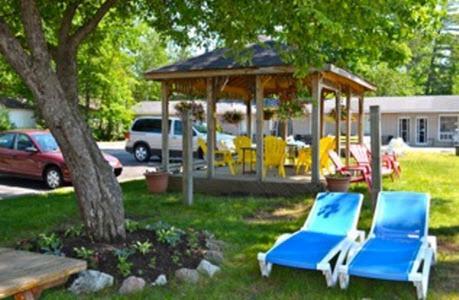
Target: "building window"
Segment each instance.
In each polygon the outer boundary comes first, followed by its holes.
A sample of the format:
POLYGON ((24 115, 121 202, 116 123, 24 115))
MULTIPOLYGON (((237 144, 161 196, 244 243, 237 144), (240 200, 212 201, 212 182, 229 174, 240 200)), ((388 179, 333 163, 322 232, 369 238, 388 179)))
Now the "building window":
POLYGON ((439 140, 444 141, 450 141, 452 140, 455 133, 456 128, 458 128, 459 123, 458 125, 459 120, 458 116, 440 116, 439 119, 439 140))
POLYGON ((404 142, 409 143, 410 139, 410 119, 408 118, 399 118, 398 131, 398 137, 402 138, 404 142))
POLYGON ((428 140, 427 135, 428 126, 428 122, 427 118, 422 117, 416 119, 416 132, 417 130, 416 137, 416 143, 422 145, 423 145, 427 144, 428 140))

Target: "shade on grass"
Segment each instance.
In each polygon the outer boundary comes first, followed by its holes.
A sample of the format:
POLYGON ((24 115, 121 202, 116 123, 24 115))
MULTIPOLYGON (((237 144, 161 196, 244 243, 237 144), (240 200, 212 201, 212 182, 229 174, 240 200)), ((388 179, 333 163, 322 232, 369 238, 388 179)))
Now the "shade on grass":
MULTIPOLYGON (((129 217, 142 219, 146 222, 162 220, 180 227, 190 226, 211 231, 228 243, 223 270, 216 278, 203 280, 196 287, 172 283, 166 287, 147 289, 141 293, 124 299, 288 299, 360 299, 364 298, 379 299, 415 299, 414 287, 407 283, 377 281, 354 278, 348 290, 328 289, 321 274, 317 272, 275 267, 269 279, 261 278, 256 257, 258 251, 267 251, 279 234, 298 230, 303 223, 312 203, 312 196, 268 199, 247 197, 215 197, 196 195, 196 203, 191 207, 182 206, 180 194, 168 194, 160 196, 148 195, 143 181, 123 183, 126 211, 129 217)), ((385 179, 384 187, 389 190, 408 190, 431 193, 431 205, 430 232, 439 238, 439 264, 432 269, 429 296, 433 299, 459 299, 459 157, 443 154, 410 154, 400 159, 403 169, 402 178, 394 182, 385 179)), ((46 195, 32 196, 0 201, 0 246, 11 245, 21 238, 32 237, 38 233, 78 222, 78 212, 72 192, 59 192, 46 195)), ((358 227, 369 231, 372 214, 367 194, 358 227)), ((45 292, 43 299, 73 299, 73 296, 61 289, 45 292)), ((115 298, 123 298, 112 291, 105 291, 100 296, 111 296, 115 298)), ((366 187, 358 184, 352 190, 365 193, 366 187)))

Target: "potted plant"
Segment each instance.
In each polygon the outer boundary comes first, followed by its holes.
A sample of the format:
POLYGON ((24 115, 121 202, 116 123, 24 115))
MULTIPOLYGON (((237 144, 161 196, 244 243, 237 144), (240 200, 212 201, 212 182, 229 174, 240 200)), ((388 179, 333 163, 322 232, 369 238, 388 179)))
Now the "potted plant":
POLYGON ((243 115, 240 111, 234 110, 232 111, 226 111, 223 115, 223 120, 226 122, 230 124, 236 124, 240 123, 243 119, 243 115))
POLYGON ((268 121, 272 119, 275 113, 276 112, 272 109, 264 109, 263 113, 263 117, 265 121, 268 121))
POLYGON ((336 173, 334 174, 330 174, 325 176, 327 184, 327 190, 331 192, 346 192, 348 191, 351 179, 351 174, 347 173, 336 173))
POLYGON ((156 169, 151 169, 153 170, 146 170, 144 174, 149 192, 154 193, 162 193, 166 191, 168 186, 169 173, 168 172, 156 169))

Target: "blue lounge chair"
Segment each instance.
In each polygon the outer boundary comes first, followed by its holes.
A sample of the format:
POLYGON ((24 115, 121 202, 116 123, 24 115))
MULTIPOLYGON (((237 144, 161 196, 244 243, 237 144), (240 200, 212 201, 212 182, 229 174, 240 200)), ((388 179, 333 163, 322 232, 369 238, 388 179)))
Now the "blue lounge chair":
POLYGON ((381 192, 378 197, 372 228, 367 240, 360 245, 354 245, 350 252, 345 264, 338 265, 339 279, 341 288, 346 289, 349 283, 349 276, 356 276, 377 279, 414 282, 419 299, 424 299, 427 294, 430 267, 436 260, 436 238, 428 235, 429 204, 431 200, 427 194, 411 192, 381 192), (422 262, 423 268, 419 270, 422 262))
POLYGON ((338 272, 332 272, 330 260, 339 254, 337 262, 341 262, 346 256, 348 250, 359 237, 362 242, 364 238, 364 232, 358 231, 356 228, 363 198, 363 195, 354 193, 319 193, 309 215, 303 227, 298 231, 292 234, 284 234, 279 237, 273 247, 267 253, 258 253, 258 258, 262 276, 268 277, 271 271, 273 264, 290 267, 303 269, 318 270, 322 271, 326 278, 327 286, 334 286, 337 281, 338 272))

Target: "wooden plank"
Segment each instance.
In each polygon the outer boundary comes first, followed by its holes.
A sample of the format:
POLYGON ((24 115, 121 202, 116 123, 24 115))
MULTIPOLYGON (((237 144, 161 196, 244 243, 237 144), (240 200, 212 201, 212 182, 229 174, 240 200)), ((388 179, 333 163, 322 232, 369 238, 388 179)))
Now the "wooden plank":
POLYGON ((371 143, 372 159, 371 163, 372 171, 372 183, 371 196, 372 200, 373 208, 375 208, 378 194, 382 189, 381 152, 381 119, 380 110, 379 106, 370 106, 370 119, 371 139, 371 143))
POLYGON ((336 140, 335 139, 336 146, 335 144, 336 151, 340 156, 341 154, 341 145, 340 141, 341 137, 341 92, 339 91, 335 93, 335 114, 336 112, 335 121, 335 130, 336 140))
POLYGON ((312 167, 311 179, 313 184, 320 184, 320 117, 321 103, 320 99, 321 91, 321 79, 319 78, 320 74, 316 74, 312 79, 311 86, 312 84, 312 99, 313 103, 312 108, 312 167))
POLYGON ((256 110, 256 146, 257 150, 256 159, 256 176, 259 181, 263 181, 264 171, 263 173, 264 163, 264 158, 263 135, 263 106, 264 98, 263 91, 262 76, 256 76, 255 85, 256 110))
POLYGON ((168 108, 169 102, 169 86, 167 82, 161 82, 161 94, 162 116, 162 152, 161 150, 162 156, 162 167, 165 172, 169 171, 169 106, 168 108))
MULTIPOLYGON (((253 196, 276 197, 281 197, 304 196, 308 194, 314 194, 325 190, 325 182, 320 180, 320 184, 314 184, 309 180, 290 180, 286 178, 266 178, 260 182, 256 177, 240 176, 231 176, 233 175, 223 176, 217 175, 213 178, 209 179, 205 176, 198 176, 196 175, 193 180, 195 192, 204 194, 217 196, 222 195, 226 196, 231 195, 244 196, 249 195, 253 196)), ((169 179, 168 191, 173 192, 181 192, 182 186, 182 179, 181 175, 171 175, 169 179)))
POLYGON ((22 293, 33 289, 40 290, 62 282, 62 280, 73 274, 77 273, 86 269, 87 265, 85 261, 69 258, 51 255, 46 255, 4 248, 0 250, 0 298, 22 293))
POLYGON ((346 107, 347 111, 346 128, 346 149, 345 158, 346 166, 350 166, 350 146, 351 126, 351 119, 352 121, 351 114, 351 97, 352 95, 350 89, 346 92, 346 107))
POLYGON ((159 80, 169 79, 192 78, 209 77, 243 75, 253 75, 276 74, 294 74, 294 67, 289 65, 283 66, 274 66, 257 68, 253 67, 245 68, 223 69, 205 70, 198 70, 178 72, 162 72, 150 71, 144 74, 146 79, 159 80))
POLYGON ((208 78, 207 81, 207 125, 208 129, 207 138, 207 175, 210 179, 214 176, 215 170, 214 163, 215 165, 215 141, 214 136, 216 128, 215 125, 214 111, 215 93, 215 87, 213 78, 208 78))
POLYGON ((184 203, 187 205, 192 205, 193 201, 193 150, 192 127, 192 115, 190 110, 184 115, 183 122, 183 149, 182 153, 183 167, 183 185, 182 192, 183 190, 184 203))
POLYGON ((360 95, 359 100, 358 119, 358 142, 359 144, 363 144, 364 130, 364 96, 362 95, 360 95))

